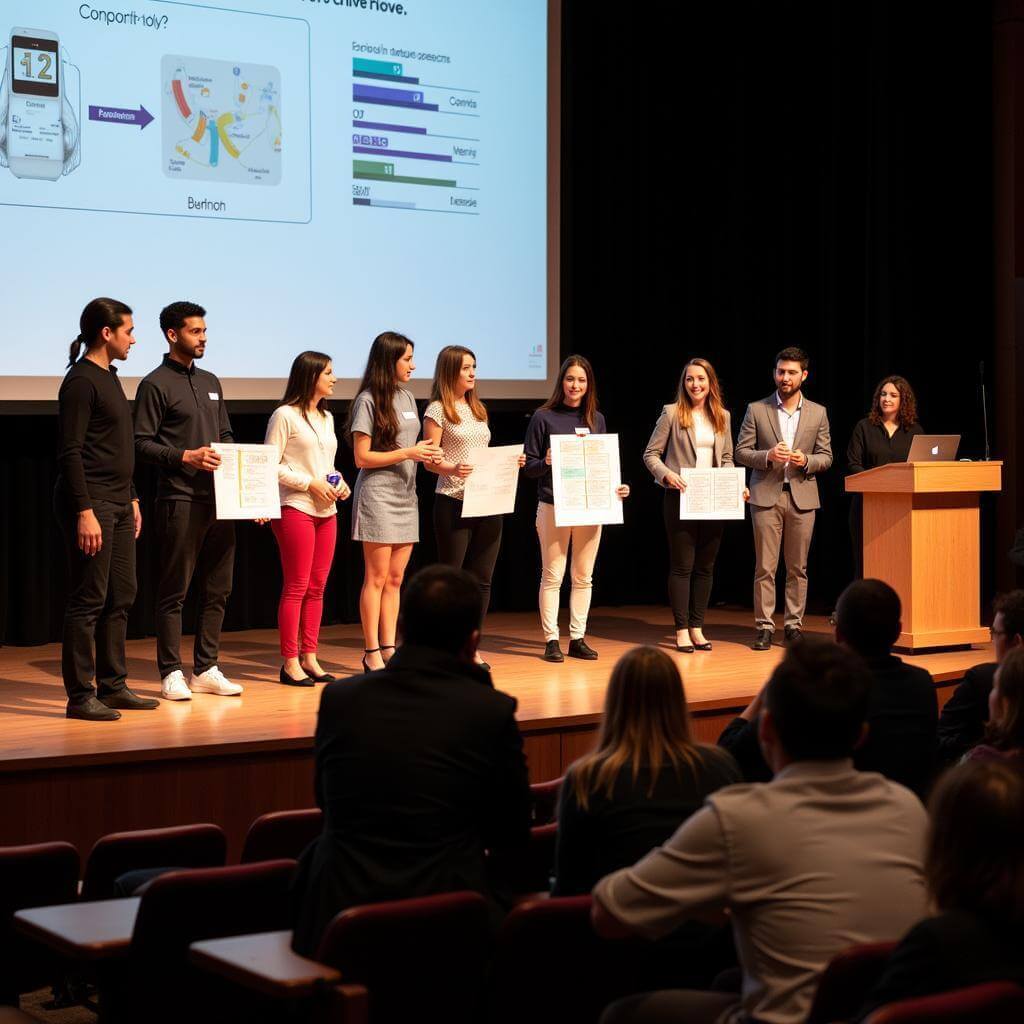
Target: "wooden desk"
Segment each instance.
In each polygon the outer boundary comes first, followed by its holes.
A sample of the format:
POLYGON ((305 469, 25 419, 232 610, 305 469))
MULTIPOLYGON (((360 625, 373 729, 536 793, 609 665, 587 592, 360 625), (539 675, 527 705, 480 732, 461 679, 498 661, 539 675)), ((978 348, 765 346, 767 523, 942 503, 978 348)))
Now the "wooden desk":
POLYGON ((16 912, 14 916, 15 927, 21 932, 64 956, 74 960, 95 962, 125 956, 129 948, 140 901, 139 897, 126 898, 26 909, 16 912))

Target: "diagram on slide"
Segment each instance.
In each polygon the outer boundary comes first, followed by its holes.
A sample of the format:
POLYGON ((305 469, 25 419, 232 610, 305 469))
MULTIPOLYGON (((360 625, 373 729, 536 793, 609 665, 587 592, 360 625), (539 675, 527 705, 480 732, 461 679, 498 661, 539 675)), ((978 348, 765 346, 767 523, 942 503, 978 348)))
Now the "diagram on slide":
POLYGON ((165 54, 162 60, 162 162, 165 175, 171 178, 192 179, 206 182, 275 185, 281 182, 282 127, 280 110, 281 78, 279 70, 271 66, 165 54))

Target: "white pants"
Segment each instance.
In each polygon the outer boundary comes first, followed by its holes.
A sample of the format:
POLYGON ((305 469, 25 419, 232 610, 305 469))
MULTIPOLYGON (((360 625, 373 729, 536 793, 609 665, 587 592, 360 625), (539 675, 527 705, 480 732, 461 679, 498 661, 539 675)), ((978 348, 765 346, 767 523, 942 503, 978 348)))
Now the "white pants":
POLYGON ((558 617, 560 590, 564 576, 571 541, 572 555, 569 634, 571 639, 582 639, 585 634, 592 592, 592 578, 601 536, 602 526, 556 527, 554 505, 546 502, 538 502, 536 521, 542 559, 542 569, 539 596, 540 617, 545 641, 559 639, 558 617))

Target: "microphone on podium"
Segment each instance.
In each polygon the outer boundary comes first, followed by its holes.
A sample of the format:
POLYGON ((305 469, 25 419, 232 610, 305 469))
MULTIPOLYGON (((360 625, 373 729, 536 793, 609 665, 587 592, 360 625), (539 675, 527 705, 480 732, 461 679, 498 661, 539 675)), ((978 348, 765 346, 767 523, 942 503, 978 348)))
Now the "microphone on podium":
POLYGON ((979 361, 979 374, 981 395, 984 435, 984 461, 990 461, 990 454, 989 431, 987 417, 987 409, 986 392, 984 374, 984 361, 979 361))

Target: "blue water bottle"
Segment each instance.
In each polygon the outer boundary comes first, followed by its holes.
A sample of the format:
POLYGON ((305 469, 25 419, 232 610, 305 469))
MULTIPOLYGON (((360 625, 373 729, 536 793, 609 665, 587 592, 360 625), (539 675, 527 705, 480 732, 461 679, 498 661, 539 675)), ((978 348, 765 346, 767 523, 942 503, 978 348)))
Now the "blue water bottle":
POLYGON ((341 481, 341 474, 335 471, 326 474, 326 479, 330 486, 337 489, 341 481))

